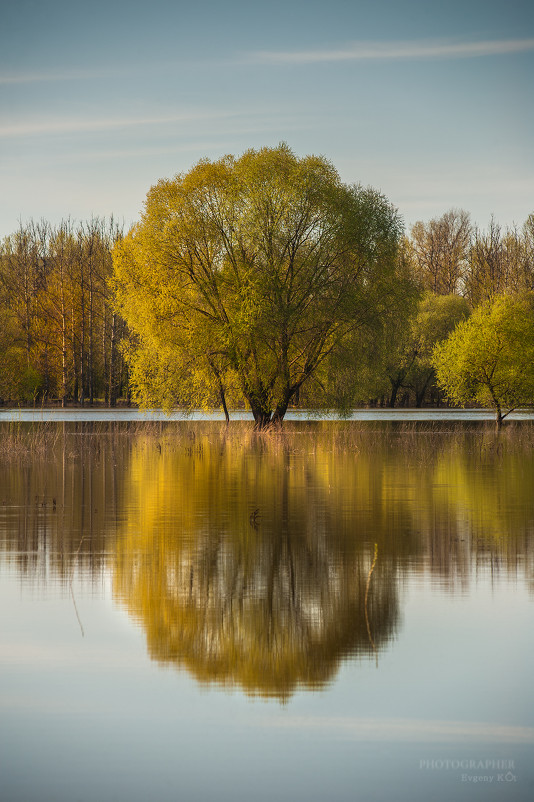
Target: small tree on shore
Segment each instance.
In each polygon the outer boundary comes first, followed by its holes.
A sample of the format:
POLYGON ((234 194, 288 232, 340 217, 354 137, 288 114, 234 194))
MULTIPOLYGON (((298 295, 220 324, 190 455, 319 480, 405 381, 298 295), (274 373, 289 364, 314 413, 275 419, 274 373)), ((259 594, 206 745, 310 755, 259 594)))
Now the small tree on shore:
POLYGON ((498 428, 508 414, 519 406, 534 402, 534 293, 526 293, 518 296, 497 296, 474 310, 470 318, 459 324, 447 340, 435 348, 432 361, 436 370, 438 383, 450 400, 458 404, 477 403, 494 408, 498 428))

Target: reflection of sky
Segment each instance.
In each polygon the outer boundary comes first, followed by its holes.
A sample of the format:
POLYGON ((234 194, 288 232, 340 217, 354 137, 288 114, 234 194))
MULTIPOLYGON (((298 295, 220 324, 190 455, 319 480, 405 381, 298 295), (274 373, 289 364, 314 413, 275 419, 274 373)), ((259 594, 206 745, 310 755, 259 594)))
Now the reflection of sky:
POLYGON ((238 801, 253 799, 434 799, 440 801, 480 798, 466 793, 457 771, 420 769, 422 760, 513 760, 518 778, 513 791, 496 799, 528 799, 528 782, 534 781, 530 755, 534 741, 534 710, 530 687, 534 664, 532 601, 522 583, 480 577, 469 593, 441 592, 419 575, 407 576, 400 603, 402 620, 397 639, 374 658, 344 661, 333 684, 319 692, 297 691, 286 703, 249 698, 239 691, 200 686, 185 672, 161 667, 147 657, 145 635, 112 600, 109 580, 95 584, 75 578, 73 588, 84 633, 82 637, 68 586, 57 587, 52 580, 36 593, 0 562, 0 604, 4 613, 0 620, 0 769, 4 793, 17 789, 12 798, 63 800, 125 799, 134 800, 218 799, 238 801))
POLYGON ((11 232, 21 220, 114 214, 128 223, 137 218, 147 190, 158 178, 186 170, 202 156, 212 157, 285 141, 298 153, 324 153, 338 168, 344 181, 376 185, 397 205, 408 223, 442 214, 452 205, 466 208, 480 225, 486 225, 492 211, 503 224, 522 223, 531 210, 533 110, 530 100, 534 53, 534 10, 532 4, 515 0, 506 4, 492 0, 455 0, 441 4, 420 0, 353 1, 275 0, 269 3, 217 2, 194 3, 129 0, 80 2, 20 0, 3 4, 0 32, 0 177, 0 237, 11 232))
POLYGON ((274 726, 292 728, 298 730, 319 729, 332 732, 337 737, 344 737, 349 739, 369 741, 404 741, 450 743, 527 743, 534 744, 534 727, 517 727, 498 725, 488 722, 478 722, 400 719, 371 719, 342 717, 336 718, 299 716, 264 720, 265 726, 274 726))
MULTIPOLYGON (((104 409, 81 410, 41 409, 0 409, 0 422, 57 422, 158 421, 225 421, 223 410, 194 411, 189 414, 180 409, 168 414, 160 409, 147 410, 129 409, 114 410, 104 409)), ((395 421, 399 422, 412 421, 434 422, 453 421, 494 421, 495 413, 490 409, 430 409, 360 409, 354 410, 342 420, 373 421, 395 421)), ((284 421, 312 421, 339 420, 339 413, 300 409, 287 411, 284 421)), ((507 415, 507 420, 534 420, 534 413, 530 410, 515 410, 507 415)), ((253 416, 249 410, 230 410, 231 421, 253 421, 253 416)))
MULTIPOLYGON (((325 440, 312 459, 304 441, 290 459, 279 463, 267 448, 258 475, 249 472, 232 496, 224 482, 239 473, 242 446, 229 444, 225 462, 210 459, 219 453, 216 437, 209 453, 207 435, 193 460, 170 435, 162 452, 140 437, 130 462, 127 440, 101 439, 101 451, 84 449, 86 501, 75 481, 80 463, 71 441, 56 469, 16 465, 3 479, 0 555, 0 797, 9 800, 174 800, 371 800, 488 800, 487 792, 466 790, 457 771, 420 768, 423 760, 512 760, 517 767, 518 783, 494 799, 531 800, 534 705, 531 689, 534 661, 531 572, 532 462, 528 449, 504 448, 503 461, 493 462, 487 440, 446 440, 438 458, 432 460, 424 443, 408 459, 390 458, 381 438, 362 439, 354 453, 341 448, 333 463, 325 440), (203 532, 203 522, 226 520, 221 496, 243 504, 244 532, 258 538, 269 533, 269 513, 261 518, 262 531, 250 528, 246 490, 254 489, 264 499, 279 498, 278 475, 290 476, 288 521, 298 521, 302 510, 313 520, 324 490, 338 511, 345 510, 340 530, 332 519, 328 538, 365 536, 368 546, 379 540, 378 561, 370 589, 388 563, 395 590, 395 637, 382 640, 378 652, 342 659, 329 684, 318 692, 298 689, 283 701, 247 696, 240 688, 198 683, 185 669, 149 659, 146 620, 130 618, 114 584, 119 550, 136 565, 137 556, 159 578, 158 561, 149 559, 157 545, 170 557, 174 515, 178 520, 189 501, 192 532, 203 532), (28 479, 29 499, 50 497, 55 482, 73 489, 64 510, 28 506, 18 493, 28 479), (93 509, 93 540, 85 539, 77 560, 82 525, 75 513, 93 509), (108 456, 119 479, 122 470, 130 493, 110 491, 108 456), (378 520, 350 515, 375 504, 378 520), (212 515, 198 517, 208 499, 212 515), (314 490, 302 506, 304 485, 314 490), (122 534, 126 515, 131 538, 122 534), (420 539, 402 548, 406 536, 420 539)), ((363 574, 373 552, 366 547, 363 574)))

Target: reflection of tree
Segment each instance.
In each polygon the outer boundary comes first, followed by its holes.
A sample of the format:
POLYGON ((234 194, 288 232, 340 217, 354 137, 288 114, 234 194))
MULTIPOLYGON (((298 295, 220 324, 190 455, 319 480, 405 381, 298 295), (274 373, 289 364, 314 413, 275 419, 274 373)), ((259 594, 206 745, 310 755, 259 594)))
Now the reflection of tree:
POLYGON ((324 484, 307 461, 273 445, 259 452, 230 446, 207 449, 205 444, 195 457, 166 451, 132 462, 132 486, 139 495, 132 509, 141 509, 141 523, 130 522, 126 536, 117 542, 115 590, 146 629, 149 651, 154 659, 186 666, 199 680, 238 683, 250 692, 284 697, 298 685, 315 686, 329 681, 343 656, 352 653, 368 655, 391 639, 398 616, 397 588, 391 563, 377 564, 368 586, 368 578, 374 552, 354 516, 344 515, 327 503, 324 484))
POLYGON ((16 564, 20 573, 33 581, 45 584, 48 579, 68 581, 76 563, 94 578, 105 569, 107 545, 114 536, 117 526, 118 511, 121 505, 119 475, 127 455, 127 440, 116 427, 95 426, 77 423, 65 425, 59 424, 20 425, 15 433, 7 426, 0 428, 0 434, 9 448, 0 451, 0 548, 9 555, 9 561, 16 564))
POLYGON ((403 503, 408 504, 411 530, 421 533, 422 559, 418 564, 420 570, 428 570, 434 581, 452 589, 460 587, 467 591, 474 574, 487 570, 493 574, 524 575, 534 586, 534 451, 532 447, 533 431, 527 426, 505 432, 499 437, 489 426, 470 429, 425 430, 420 428, 398 433, 392 432, 376 441, 376 449, 380 449, 380 457, 386 465, 383 488, 388 508, 403 503), (382 449, 389 439, 389 449, 382 449))
MULTIPOLYGON (((474 568, 490 553, 493 566, 499 559, 508 571, 518 568, 508 555, 523 553, 525 563, 532 550, 532 500, 526 484, 513 478, 524 468, 525 453, 514 443, 503 453, 479 432, 398 432, 394 429, 370 434, 330 427, 245 443, 192 429, 190 440, 140 441, 133 451, 127 483, 129 517, 115 551, 114 590, 146 630, 149 651, 155 660, 187 667, 199 680, 239 684, 250 692, 285 696, 299 685, 318 686, 329 680, 346 654, 371 655, 374 645, 379 651, 392 636, 398 621, 398 589, 404 573, 425 569, 452 588, 468 586, 474 568), (498 522, 503 536, 495 538, 485 516, 497 515, 498 522), (379 555, 369 586, 366 617, 365 596, 376 543, 379 555)), ((534 469, 531 457, 527 473, 534 469)))
POLYGON ((112 570, 115 591, 146 629, 150 651, 156 659, 189 667, 200 678, 240 683, 252 692, 285 694, 298 685, 319 685, 332 676, 344 654, 372 654, 372 640, 379 651, 392 636, 399 619, 398 589, 407 575, 422 571, 452 591, 468 591, 475 575, 524 577, 534 591, 534 434, 530 426, 506 427, 498 439, 492 428, 465 430, 384 427, 336 424, 298 426, 282 435, 242 442, 232 426, 227 439, 218 427, 186 424, 164 426, 134 438, 124 427, 67 426, 59 437, 54 428, 49 441, 38 431, 25 458, 6 448, 0 451, 0 556, 30 582, 67 584, 74 574, 96 582, 112 570), (364 600, 376 543, 379 555, 369 586, 366 627, 364 600))
MULTIPOLYGON (((130 611, 139 617, 146 629, 150 654, 157 660, 186 665, 198 679, 237 682, 250 691, 284 696, 299 683, 309 686, 324 684, 332 675, 341 657, 350 652, 369 653, 372 645, 367 632, 364 615, 365 574, 358 563, 349 567, 329 560, 322 565, 320 550, 307 548, 276 536, 265 538, 268 542, 246 555, 235 542, 221 539, 206 540, 199 549, 180 552, 179 543, 152 544, 158 554, 149 566, 137 564, 133 574, 124 575, 134 565, 123 559, 117 576, 116 590, 127 598, 130 611)), ((371 593, 369 607, 375 642, 383 643, 390 633, 397 614, 396 601, 384 588, 381 593, 371 593)))

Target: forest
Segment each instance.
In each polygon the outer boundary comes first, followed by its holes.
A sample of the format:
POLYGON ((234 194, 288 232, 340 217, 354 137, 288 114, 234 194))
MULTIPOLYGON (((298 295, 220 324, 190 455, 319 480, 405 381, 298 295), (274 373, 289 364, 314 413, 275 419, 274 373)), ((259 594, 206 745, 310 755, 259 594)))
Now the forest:
MULTIPOLYGON (((203 264, 201 254, 215 249, 216 221, 198 218, 198 190, 221 185, 238 170, 253 170, 239 181, 250 184, 271 151, 228 164, 201 163, 181 180, 180 221, 173 206, 174 237, 185 243, 182 253, 155 239, 164 224, 149 215, 176 201, 177 184, 160 182, 150 191, 141 224, 126 235, 113 219, 66 220, 55 226, 45 220, 23 223, 0 244, 0 403, 11 405, 109 405, 136 403, 146 406, 251 406, 257 421, 282 419, 288 405, 346 410, 356 405, 403 406, 476 403, 493 406, 503 418, 506 409, 534 401, 532 366, 534 351, 534 213, 519 227, 503 228, 492 218, 484 230, 473 225, 467 211, 454 208, 427 222, 419 221, 406 233, 396 212, 377 192, 341 186, 324 163, 296 160, 289 151, 275 156, 286 160, 295 192, 286 208, 299 209, 299 243, 292 234, 295 253, 306 246, 305 257, 285 271, 283 285, 279 273, 265 276, 261 284, 246 277, 237 289, 241 305, 227 326, 229 300, 224 308, 220 296, 230 292, 230 279, 216 286, 212 264, 203 264), (329 264, 345 259, 343 284, 320 266, 335 239, 323 219, 319 235, 311 228, 302 235, 304 214, 313 216, 313 203, 336 210, 336 221, 359 214, 359 230, 343 234, 363 266, 350 274, 344 252, 328 253, 329 264), (306 303, 286 305, 277 319, 279 297, 300 285, 305 286, 306 303), (186 264, 182 284, 166 263, 172 249, 172 265, 186 264), (191 271, 192 253, 197 253, 204 284, 191 271), (208 245, 198 240, 198 232, 210 229, 208 245), (226 328, 212 326, 224 312, 226 328), (268 356, 253 349, 259 340, 268 356), (303 213, 302 193, 311 200, 303 213), (317 174, 312 192, 308 175, 317 174), (192 287, 205 306, 192 299, 192 287), (368 236, 371 225, 381 233, 368 236), (287 339, 285 350, 273 353, 287 339), (266 381, 274 362, 273 380, 266 381)), ((232 223, 224 235, 225 258, 242 277, 244 263, 257 264, 259 255, 245 256, 249 241, 239 234, 235 208, 244 201, 232 191, 232 223)), ((257 222, 249 213, 244 223, 249 240, 257 222)))
POLYGON ((120 344, 126 333, 124 322, 115 312, 110 281, 112 270, 112 249, 123 232, 114 221, 95 218, 78 224, 68 219, 55 227, 45 220, 21 224, 17 231, 3 240, 0 252, 0 398, 6 404, 94 404, 99 402, 113 407, 119 398, 127 397, 128 379, 120 344))

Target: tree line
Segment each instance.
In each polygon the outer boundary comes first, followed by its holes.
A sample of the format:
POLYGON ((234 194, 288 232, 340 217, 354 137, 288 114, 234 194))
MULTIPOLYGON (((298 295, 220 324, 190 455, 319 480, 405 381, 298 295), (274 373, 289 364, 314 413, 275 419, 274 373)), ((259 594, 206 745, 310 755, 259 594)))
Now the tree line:
POLYGON ((56 229, 46 222, 23 224, 0 248, 0 398, 10 402, 115 403, 121 396, 145 406, 223 407, 249 405, 258 427, 282 420, 289 406, 333 408, 342 411, 361 404, 421 406, 430 403, 489 403, 501 411, 534 400, 534 379, 528 366, 534 362, 534 213, 521 227, 503 228, 492 218, 486 230, 472 225, 468 212, 454 208, 428 222, 416 222, 406 234, 396 209, 376 189, 344 185, 332 165, 322 157, 296 157, 285 144, 211 162, 203 159, 187 173, 157 183, 148 193, 142 218, 125 236, 113 220, 93 219, 86 223, 62 222, 56 229), (456 336, 456 350, 444 347, 456 336))
POLYGON ((401 401, 418 407, 425 403, 436 403, 445 398, 459 404, 470 402, 499 406, 499 399, 492 398, 491 381, 493 376, 507 386, 502 402, 515 407, 514 395, 519 403, 534 401, 534 378, 527 369, 534 337, 534 312, 530 295, 534 290, 534 214, 530 215, 522 227, 503 228, 492 218, 486 230, 473 226, 467 211, 453 209, 427 223, 417 222, 401 243, 400 260, 404 262, 415 286, 412 305, 392 326, 386 324, 379 348, 369 349, 374 365, 382 364, 382 377, 377 383, 376 370, 371 377, 371 387, 382 388, 381 402, 393 407, 401 401), (454 333, 456 338, 456 352, 445 346, 454 333), (491 353, 488 338, 490 330, 495 339, 491 353), (502 318, 500 334, 495 329, 498 317, 502 318), (506 377, 502 374, 504 356, 507 360, 506 377), (462 378, 452 375, 461 368, 462 378), (519 396, 511 389, 522 387, 519 396))
MULTIPOLYGON (((496 297, 527 294, 534 289, 534 216, 520 229, 501 229, 493 219, 485 232, 472 226, 467 212, 453 209, 427 223, 417 222, 406 237, 397 210, 375 189, 343 184, 334 167, 323 157, 298 157, 283 143, 279 147, 248 151, 239 157, 227 156, 217 161, 202 160, 188 172, 159 182, 150 189, 140 221, 115 249, 115 282, 118 306, 135 338, 128 352, 134 398, 144 406, 219 406, 249 405, 258 428, 281 422, 289 405, 347 410, 363 403, 386 405, 436 403, 451 397, 456 403, 495 401, 508 407, 533 400, 534 376, 521 383, 521 395, 499 389, 515 385, 510 373, 503 382, 499 342, 513 331, 505 326, 494 342, 498 353, 493 365, 483 359, 477 370, 468 374, 459 393, 445 371, 437 372, 436 349, 457 330, 476 325, 468 322, 475 309, 485 309, 496 297)), ((532 324, 526 300, 522 307, 526 321, 521 338, 518 327, 508 350, 508 363, 529 340, 532 324)), ((488 313, 481 319, 491 327, 497 320, 488 313)), ((515 314, 510 306, 503 317, 515 314)))
POLYGON ((67 219, 54 227, 46 221, 21 223, 17 231, 4 239, 0 248, 0 399, 7 402, 26 403, 49 402, 92 404, 99 400, 113 407, 119 397, 126 394, 128 385, 127 372, 120 345, 126 331, 124 320, 116 313, 110 282, 112 271, 112 249, 122 236, 122 230, 113 219, 93 219, 79 224, 67 219))

